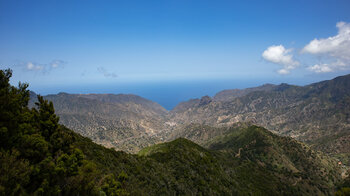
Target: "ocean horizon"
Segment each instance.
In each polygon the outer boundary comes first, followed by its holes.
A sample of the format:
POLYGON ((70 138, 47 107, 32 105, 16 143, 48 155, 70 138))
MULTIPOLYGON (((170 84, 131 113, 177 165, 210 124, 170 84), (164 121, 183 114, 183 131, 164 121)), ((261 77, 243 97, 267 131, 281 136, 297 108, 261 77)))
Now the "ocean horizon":
MULTIPOLYGON (((277 79, 273 80, 269 79, 225 79, 223 80, 208 80, 186 81, 146 82, 122 83, 96 84, 64 85, 36 86, 31 86, 28 88, 38 94, 44 95, 55 94, 62 92, 73 94, 88 94, 92 93, 101 94, 132 94, 137 95, 155 102, 159 104, 168 110, 172 110, 175 106, 181 102, 203 97, 207 95, 212 97, 217 93, 223 90, 232 89, 241 89, 259 86, 269 83, 270 84, 278 84, 283 83, 277 79)), ((304 80, 300 81, 294 79, 289 81, 282 81, 290 84, 299 85, 303 85, 311 83, 304 80)))

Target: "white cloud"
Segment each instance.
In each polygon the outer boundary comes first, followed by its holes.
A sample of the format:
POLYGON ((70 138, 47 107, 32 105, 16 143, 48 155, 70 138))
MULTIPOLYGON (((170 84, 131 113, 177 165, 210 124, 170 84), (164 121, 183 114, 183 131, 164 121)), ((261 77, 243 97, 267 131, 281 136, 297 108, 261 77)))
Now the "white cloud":
POLYGON ((282 45, 274 45, 269 47, 263 52, 262 57, 266 60, 273 63, 283 66, 284 67, 277 72, 280 74, 289 74, 291 70, 295 69, 300 63, 297 61, 293 59, 293 55, 289 53, 291 53, 292 49, 284 49, 286 48, 282 45))
POLYGON ((285 75, 290 73, 291 72, 287 69, 283 69, 285 68, 278 70, 277 72, 282 75, 285 75))
POLYGON ((21 63, 21 66, 24 66, 26 71, 34 71, 38 72, 47 73, 51 71, 53 69, 57 69, 55 68, 62 67, 65 63, 66 65, 66 62, 61 60, 53 60, 52 62, 45 64, 38 64, 40 63, 31 62, 21 63))
POLYGON ((350 67, 350 24, 343 22, 339 22, 335 25, 338 29, 338 34, 334 36, 322 39, 317 39, 317 38, 313 40, 302 49, 302 53, 308 53, 322 57, 326 58, 328 60, 332 62, 330 63, 321 65, 317 64, 309 67, 309 70, 314 71, 318 73, 334 71, 340 69, 344 69, 350 67))
POLYGON ((63 66, 65 63, 66 65, 66 62, 61 60, 55 60, 51 62, 50 65, 52 68, 55 68, 63 66))
POLYGON ((97 68, 98 72, 102 73, 105 77, 110 77, 114 78, 118 77, 116 73, 112 72, 108 72, 104 67, 99 67, 97 68))
POLYGON ((308 69, 317 73, 324 73, 331 72, 333 71, 331 67, 327 64, 321 64, 319 65, 318 64, 308 67, 308 69))
POLYGON ((35 64, 31 62, 27 62, 26 67, 27 70, 35 71, 35 70, 39 71, 37 70, 42 70, 45 68, 41 65, 35 64))

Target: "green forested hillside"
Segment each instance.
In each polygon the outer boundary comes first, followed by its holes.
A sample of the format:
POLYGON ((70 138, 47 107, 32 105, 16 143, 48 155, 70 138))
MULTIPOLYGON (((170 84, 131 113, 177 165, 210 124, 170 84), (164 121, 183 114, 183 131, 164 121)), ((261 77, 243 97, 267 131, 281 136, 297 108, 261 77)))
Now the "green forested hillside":
POLYGON ((37 109, 30 109, 27 107, 29 99, 28 85, 20 83, 17 88, 10 85, 9 80, 12 75, 12 70, 1 70, 0 73, 0 171, 0 195, 25 195, 29 194, 42 195, 96 195, 104 193, 111 195, 124 193, 123 185, 124 177, 122 173, 119 179, 113 174, 104 173, 97 169, 96 164, 86 159, 84 153, 75 145, 78 135, 66 129, 58 124, 59 118, 55 115, 52 102, 48 102, 38 95, 37 109))
MULTIPOLYGON (((305 145, 291 138, 278 136, 261 127, 253 126, 247 126, 235 127, 223 130, 224 135, 218 136, 211 140, 205 145, 209 147, 207 150, 184 139, 178 139, 172 142, 160 144, 146 148, 139 152, 140 155, 146 155, 167 164, 174 166, 178 161, 183 162, 190 160, 190 163, 206 160, 214 166, 212 168, 203 168, 209 173, 215 173, 229 181, 230 190, 236 190, 230 193, 248 194, 277 195, 283 194, 292 195, 316 195, 329 194, 338 182, 340 182, 340 167, 336 166, 336 161, 329 158, 321 153, 315 152, 305 145)), ((209 165, 201 163, 200 165, 209 165)))

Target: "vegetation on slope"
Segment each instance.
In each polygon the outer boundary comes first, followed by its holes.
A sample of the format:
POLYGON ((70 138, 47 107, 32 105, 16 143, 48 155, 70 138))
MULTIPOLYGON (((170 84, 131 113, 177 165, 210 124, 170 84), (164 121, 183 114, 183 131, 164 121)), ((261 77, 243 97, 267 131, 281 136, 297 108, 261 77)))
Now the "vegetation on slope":
POLYGON ((307 146, 295 140, 288 137, 282 137, 275 135, 263 128, 255 126, 251 126, 245 129, 237 128, 224 137, 220 136, 214 139, 210 145, 210 149, 213 149, 228 153, 245 160, 249 160, 255 162, 264 166, 276 176, 285 175, 279 179, 295 186, 300 186, 301 189, 305 188, 311 184, 317 187, 318 190, 323 190, 328 189, 329 186, 335 186, 339 179, 340 173, 340 167, 336 165, 336 161, 318 152, 313 151, 307 146))
POLYGON ((58 124, 59 118, 55 115, 52 102, 48 102, 38 95, 37 109, 30 109, 27 107, 29 98, 28 84, 19 84, 18 88, 14 87, 9 84, 9 80, 12 74, 12 70, 0 70, 0 167, 0 195, 25 195, 29 194, 42 195, 97 195, 105 193, 110 195, 117 194, 123 194, 125 191, 122 186, 123 179, 119 181, 112 175, 106 175, 97 170, 94 163, 85 159, 82 151, 74 146, 76 135, 72 131, 68 131, 63 127, 58 124))

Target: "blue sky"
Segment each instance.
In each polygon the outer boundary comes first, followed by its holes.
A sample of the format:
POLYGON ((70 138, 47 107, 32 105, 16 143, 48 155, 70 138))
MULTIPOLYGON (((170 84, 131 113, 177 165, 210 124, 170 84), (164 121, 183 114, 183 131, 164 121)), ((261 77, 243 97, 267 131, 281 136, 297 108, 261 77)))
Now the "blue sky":
POLYGON ((305 84, 349 73, 350 55, 349 33, 350 25, 350 1, 327 0, 323 1, 316 0, 252 1, 161 0, 157 1, 78 1, 70 0, 50 1, 0 0, 0 69, 9 68, 14 69, 13 83, 21 81, 30 83, 31 88, 42 93, 68 91, 67 86, 127 84, 163 83, 167 82, 235 79, 305 84), (343 42, 328 51, 334 38, 343 42))

